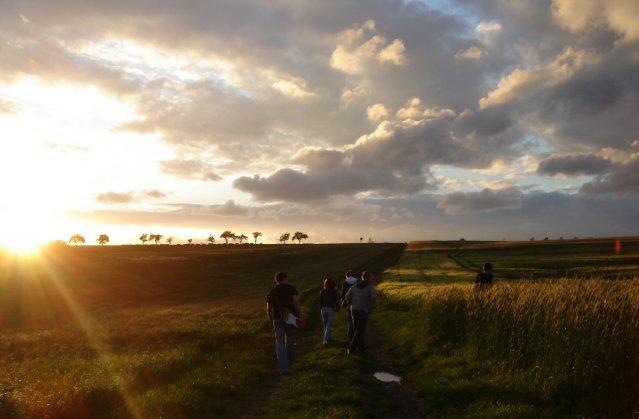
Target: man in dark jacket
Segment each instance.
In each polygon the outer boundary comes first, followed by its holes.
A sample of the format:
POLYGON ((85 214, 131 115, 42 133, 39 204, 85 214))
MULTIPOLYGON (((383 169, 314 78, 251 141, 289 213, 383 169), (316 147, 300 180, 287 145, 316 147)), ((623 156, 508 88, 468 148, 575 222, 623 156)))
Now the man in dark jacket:
POLYGON ((283 272, 278 272, 275 276, 275 280, 277 284, 269 293, 267 297, 267 316, 273 325, 276 342, 276 354, 280 373, 284 374, 288 374, 294 361, 295 353, 295 346, 297 322, 303 322, 299 293, 295 288, 287 283, 287 274, 283 272))
POLYGON ((353 272, 354 271, 350 270, 346 272, 346 278, 341 288, 341 294, 342 306, 345 307, 346 314, 348 327, 348 342, 350 343, 353 337, 354 333, 354 329, 352 317, 349 305, 346 299, 346 295, 351 287, 357 283, 357 277, 356 279, 353 272))
POLYGON ((492 273, 493 267, 491 263, 488 262, 483 265, 483 272, 478 273, 475 279, 475 286, 479 289, 488 288, 492 286, 493 280, 493 275, 492 273))

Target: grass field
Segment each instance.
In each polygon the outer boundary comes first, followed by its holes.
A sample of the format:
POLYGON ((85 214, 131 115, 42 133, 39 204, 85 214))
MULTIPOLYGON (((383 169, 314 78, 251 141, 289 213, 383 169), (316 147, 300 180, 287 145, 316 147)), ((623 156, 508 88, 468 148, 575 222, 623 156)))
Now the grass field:
POLYGON ((631 417, 639 402, 639 390, 635 378, 639 373, 636 355, 639 344, 639 280, 619 279, 635 277, 639 271, 639 239, 624 239, 620 253, 614 252, 614 240, 595 240, 518 243, 488 243, 430 242, 411 243, 398 264, 385 272, 385 282, 378 287, 383 296, 383 302, 374 319, 383 336, 386 348, 393 352, 398 366, 406 373, 407 383, 417 389, 428 413, 435 417, 537 418, 542 417, 631 417), (474 271, 487 261, 494 263, 496 282, 492 290, 476 293, 473 288, 474 271))
POLYGON ((623 239, 621 251, 616 253, 613 239, 528 242, 418 242, 401 245, 171 246, 53 247, 30 261, 0 254, 0 417, 200 417, 453 418, 520 418, 631 417, 638 404, 639 290, 639 239, 623 239), (337 314, 333 347, 322 348, 316 294, 321 278, 328 273, 341 282, 344 269, 372 270, 381 296, 379 305, 372 313, 368 341, 371 348, 362 355, 346 357, 344 310, 337 314), (302 296, 308 323, 300 333, 299 358, 293 375, 281 379, 276 372, 272 333, 264 315, 264 299, 277 270, 286 270, 302 296), (478 293, 472 286, 475 270, 487 260, 495 266, 496 282, 492 289, 478 293), (393 371, 405 378, 401 386, 381 384, 372 377, 375 371, 393 371))
POLYGON ((271 330, 264 317, 265 295, 272 286, 274 271, 288 271, 292 283, 301 290, 317 287, 325 274, 341 277, 343 270, 366 266, 397 245, 359 245, 211 246, 134 246, 50 248, 34 259, 26 260, 0 254, 0 416, 59 417, 193 417, 234 416, 247 410, 247 403, 255 398, 276 375, 271 330))

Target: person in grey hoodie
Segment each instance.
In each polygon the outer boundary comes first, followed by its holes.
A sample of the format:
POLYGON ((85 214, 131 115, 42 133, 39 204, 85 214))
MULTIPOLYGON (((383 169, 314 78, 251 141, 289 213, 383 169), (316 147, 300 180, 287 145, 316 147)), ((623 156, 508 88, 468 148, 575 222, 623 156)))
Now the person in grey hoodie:
POLYGON ((364 336, 367 320, 370 310, 374 307, 376 299, 376 294, 374 286, 372 284, 372 276, 370 272, 364 271, 361 278, 356 285, 351 287, 346 294, 346 299, 350 307, 352 319, 354 327, 354 334, 349 346, 348 353, 350 354, 357 349, 362 351, 365 349, 364 342, 364 336))
POLYGON ((353 272, 354 271, 350 270, 346 272, 346 278, 342 285, 341 289, 341 293, 342 305, 345 309, 346 313, 348 328, 348 340, 349 346, 354 334, 354 329, 352 317, 349 305, 346 299, 346 295, 350 288, 357 283, 357 277, 356 279, 353 272))

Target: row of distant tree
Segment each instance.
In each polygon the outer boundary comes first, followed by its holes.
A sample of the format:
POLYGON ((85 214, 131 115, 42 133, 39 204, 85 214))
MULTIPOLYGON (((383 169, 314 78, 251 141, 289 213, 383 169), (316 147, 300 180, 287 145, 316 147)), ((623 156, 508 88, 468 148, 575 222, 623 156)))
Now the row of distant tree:
MULTIPOLYGON (((220 236, 228 245, 230 239, 234 243, 238 242, 241 244, 248 240, 248 236, 243 233, 239 235, 229 230, 222 232, 220 236)), ((301 244, 302 240, 306 240, 309 236, 305 232, 297 231, 292 235, 288 232, 280 235, 279 242, 285 244, 290 240, 297 241, 301 244)), ((144 233, 139 238, 143 246, 148 242, 154 242, 157 246, 165 236, 161 234, 152 234, 144 233)), ((80 234, 73 234, 67 243, 76 245, 83 244, 87 241, 84 236, 80 234)), ((110 239, 107 234, 100 234, 96 240, 98 244, 103 245, 109 243, 110 239)), ((262 232, 257 231, 252 233, 254 239, 254 243, 257 244, 258 238, 262 236, 262 232)), ((206 240, 213 245, 217 240, 212 234, 206 240)), ((165 238, 166 243, 172 244, 175 238, 171 236, 165 238)), ((189 238, 187 241, 188 244, 192 244, 193 240, 189 238)))

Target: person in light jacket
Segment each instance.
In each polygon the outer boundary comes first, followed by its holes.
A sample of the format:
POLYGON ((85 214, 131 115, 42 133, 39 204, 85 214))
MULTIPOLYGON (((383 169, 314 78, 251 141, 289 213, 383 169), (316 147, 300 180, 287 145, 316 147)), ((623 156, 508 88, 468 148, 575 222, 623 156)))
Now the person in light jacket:
POLYGON ((354 334, 349 346, 348 353, 352 354, 356 349, 361 351, 365 350, 364 339, 365 328, 370 310, 374 307, 376 299, 376 294, 375 289, 372 283, 372 274, 366 270, 356 285, 350 288, 346 295, 346 300, 350 307, 354 328, 354 334))

